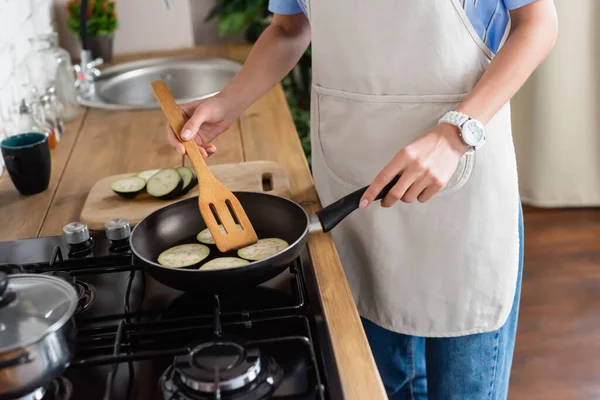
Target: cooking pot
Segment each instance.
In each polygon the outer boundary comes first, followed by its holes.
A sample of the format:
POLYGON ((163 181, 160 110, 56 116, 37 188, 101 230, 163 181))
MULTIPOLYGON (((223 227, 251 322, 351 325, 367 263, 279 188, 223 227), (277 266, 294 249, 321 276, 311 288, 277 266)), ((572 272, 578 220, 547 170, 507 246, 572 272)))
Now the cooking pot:
POLYGON ((77 305, 77 292, 71 285, 61 278, 40 274, 18 274, 10 275, 0 272, 0 398, 12 398, 24 396, 47 384, 60 375, 69 365, 74 354, 76 330, 73 316, 77 305))

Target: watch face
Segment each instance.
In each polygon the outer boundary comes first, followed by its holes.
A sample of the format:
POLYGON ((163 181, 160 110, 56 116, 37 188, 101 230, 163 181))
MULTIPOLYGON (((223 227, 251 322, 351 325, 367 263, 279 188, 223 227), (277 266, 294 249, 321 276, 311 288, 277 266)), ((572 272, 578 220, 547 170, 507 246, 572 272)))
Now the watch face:
POLYGON ((473 120, 469 120, 463 125, 462 130, 462 135, 465 142, 469 145, 475 147, 479 145, 485 138, 485 129, 483 125, 479 121, 473 120))

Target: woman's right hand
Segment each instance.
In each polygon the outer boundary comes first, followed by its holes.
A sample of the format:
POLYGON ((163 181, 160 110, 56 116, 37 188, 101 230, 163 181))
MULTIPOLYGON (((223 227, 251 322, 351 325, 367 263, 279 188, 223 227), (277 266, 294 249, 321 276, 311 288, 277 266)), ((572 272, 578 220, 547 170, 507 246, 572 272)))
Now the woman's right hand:
MULTIPOLYGON (((221 97, 216 95, 209 98, 184 104, 180 106, 187 120, 181 132, 181 136, 184 141, 194 140, 204 158, 206 158, 215 153, 217 149, 211 142, 219 135, 228 129, 235 119, 230 116, 229 108, 226 101, 221 97)), ((181 154, 185 154, 185 148, 175 135, 169 124, 167 124, 167 137, 170 145, 181 154)))

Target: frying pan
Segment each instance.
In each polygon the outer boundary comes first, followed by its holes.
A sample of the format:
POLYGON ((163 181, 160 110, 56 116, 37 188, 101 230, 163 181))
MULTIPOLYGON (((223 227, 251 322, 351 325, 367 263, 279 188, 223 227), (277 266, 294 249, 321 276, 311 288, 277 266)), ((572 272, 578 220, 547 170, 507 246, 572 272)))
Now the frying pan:
MULTIPOLYGON (((327 232, 331 230, 348 215, 358 208, 359 202, 367 187, 364 187, 336 201, 310 217, 300 205, 288 199, 269 194, 252 192, 234 192, 235 196, 239 199, 259 238, 277 237, 290 243, 286 249, 270 257, 239 267, 215 270, 199 270, 197 266, 189 268, 169 268, 158 264, 157 259, 161 252, 173 246, 186 243, 197 243, 196 235, 207 226, 199 213, 197 196, 172 203, 150 214, 140 221, 133 230, 130 237, 130 246, 134 254, 142 263, 149 275, 158 281, 172 288, 187 292, 199 291, 217 293, 238 290, 245 287, 255 286, 279 275, 299 256, 308 238, 310 232, 320 231, 327 232)), ((396 177, 377 195, 377 200, 383 199, 400 177, 396 177)), ((236 252, 220 253, 215 246, 211 246, 211 257, 236 256, 236 252)))

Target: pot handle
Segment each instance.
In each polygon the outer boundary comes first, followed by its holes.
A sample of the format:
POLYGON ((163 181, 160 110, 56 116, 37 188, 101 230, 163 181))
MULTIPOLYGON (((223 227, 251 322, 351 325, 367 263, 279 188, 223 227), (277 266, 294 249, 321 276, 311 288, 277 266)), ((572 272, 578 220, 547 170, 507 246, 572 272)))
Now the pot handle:
POLYGON ((33 359, 27 351, 25 351, 16 357, 8 360, 0 360, 0 370, 5 368, 9 368, 23 364, 33 361, 33 359))
MULTIPOLYGON (((345 196, 316 213, 324 232, 328 232, 332 229, 347 216, 354 211, 359 208, 360 199, 368 188, 370 186, 366 186, 345 196)), ((400 177, 396 176, 390 183, 388 183, 378 195, 375 200, 379 200, 383 199, 398 181, 400 177)))
POLYGON ((0 270, 0 308, 1 308, 14 302, 17 297, 16 293, 7 290, 8 286, 8 274, 0 270))
POLYGON ((5 292, 8 286, 8 277, 7 273, 0 271, 0 299, 1 299, 5 292))

